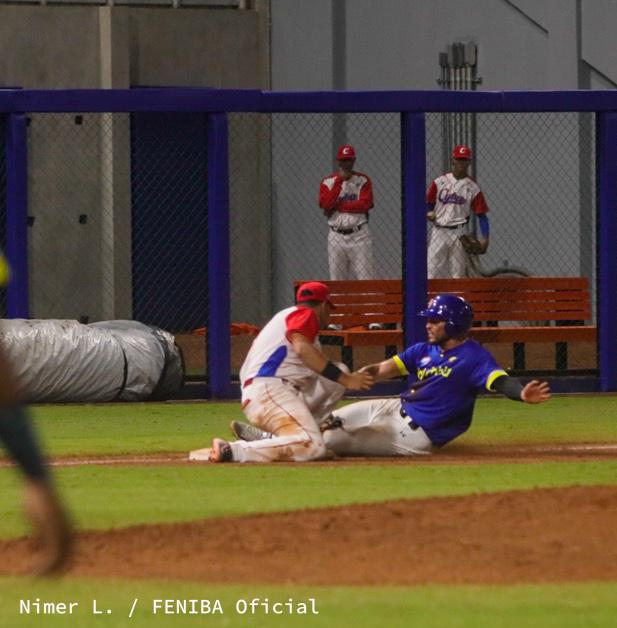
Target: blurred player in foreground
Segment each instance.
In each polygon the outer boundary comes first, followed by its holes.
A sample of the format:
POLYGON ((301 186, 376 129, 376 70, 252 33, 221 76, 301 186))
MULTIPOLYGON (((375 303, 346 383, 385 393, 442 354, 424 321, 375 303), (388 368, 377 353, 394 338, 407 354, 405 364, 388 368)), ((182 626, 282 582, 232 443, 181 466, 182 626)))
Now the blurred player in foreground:
MULTIPOLYGON (((409 376, 408 388, 398 398, 366 400, 351 404, 335 412, 321 426, 327 448, 339 456, 400 456, 429 454, 467 431, 471 424, 476 397, 482 390, 498 392, 513 400, 536 404, 547 401, 550 397, 549 384, 535 380, 524 385, 516 378, 508 376, 489 352, 468 336, 473 319, 473 308, 462 298, 449 293, 436 296, 418 315, 426 319, 427 342, 416 343, 392 358, 364 367, 360 372, 368 372, 378 381, 401 376, 409 376)), ((245 424, 241 435, 248 439, 264 437, 251 427, 245 424)))
POLYGON ((323 458, 327 452, 319 425, 330 413, 346 390, 367 390, 373 385, 373 376, 367 372, 346 372, 330 361, 321 351, 318 338, 319 330, 327 326, 332 306, 327 285, 319 282, 306 282, 298 288, 295 305, 280 311, 266 324, 253 343, 241 369, 242 409, 256 431, 268 433, 271 437, 257 442, 236 441, 231 443, 215 437, 211 449, 192 451, 189 459, 197 460, 206 458, 215 463, 238 462, 307 461, 323 458))
MULTIPOLYGON (((66 563, 70 553, 72 536, 70 523, 65 510, 57 494, 48 470, 44 465, 43 457, 38 445, 25 407, 21 404, 18 384, 15 380, 11 366, 2 345, 0 332, 0 439, 13 461, 17 464, 24 475, 24 508, 28 518, 39 538, 42 548, 38 562, 33 571, 36 575, 48 575, 58 572, 66 563)), ((8 280, 8 266, 4 257, 0 251, 0 287, 4 286, 8 280)))

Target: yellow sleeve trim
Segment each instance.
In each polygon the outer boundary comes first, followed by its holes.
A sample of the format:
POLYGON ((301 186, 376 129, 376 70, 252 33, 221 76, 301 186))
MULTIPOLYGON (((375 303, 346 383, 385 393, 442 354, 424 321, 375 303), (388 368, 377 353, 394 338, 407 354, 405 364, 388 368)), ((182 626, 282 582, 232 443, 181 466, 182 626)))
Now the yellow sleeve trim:
POLYGON ((0 251, 0 287, 3 287, 7 284, 10 277, 10 272, 8 264, 4 256, 0 251))
POLYGON ((492 390, 492 386, 495 380, 500 377, 505 375, 507 376, 508 375, 506 371, 499 369, 501 370, 496 370, 490 373, 487 379, 486 386, 487 390, 492 390))
POLYGON ((393 359, 399 370, 402 376, 403 375, 409 375, 409 373, 403 362, 398 355, 396 355, 391 359, 393 359))

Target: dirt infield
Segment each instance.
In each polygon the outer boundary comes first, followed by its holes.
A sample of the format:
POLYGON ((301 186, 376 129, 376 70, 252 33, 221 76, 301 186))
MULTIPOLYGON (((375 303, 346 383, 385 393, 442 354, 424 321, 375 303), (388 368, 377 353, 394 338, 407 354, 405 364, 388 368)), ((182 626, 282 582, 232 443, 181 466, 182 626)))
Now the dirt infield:
MULTIPOLYGON (((353 457, 304 463, 275 463, 279 465, 294 466, 298 465, 327 466, 380 464, 378 465, 463 464, 528 463, 550 461, 581 461, 617 459, 617 443, 578 443, 519 445, 473 445, 453 443, 429 456, 375 458, 353 457)), ((154 465, 198 465, 207 463, 188 461, 188 453, 170 452, 151 454, 125 454, 87 457, 83 456, 75 456, 51 459, 50 465, 60 467, 67 467, 87 465, 103 466, 154 465)), ((0 459, 0 468, 10 466, 10 461, 0 459)))
MULTIPOLYGON (((165 525, 137 526, 116 530, 81 533, 71 575, 134 578, 166 578, 221 583, 271 583, 333 585, 406 585, 428 583, 490 583, 563 582, 617 579, 617 548, 612 537, 617 526, 617 487, 577 487, 400 501, 209 520, 199 522, 165 525)), ((24 569, 32 548, 29 540, 0 542, 3 573, 19 573, 24 569)))

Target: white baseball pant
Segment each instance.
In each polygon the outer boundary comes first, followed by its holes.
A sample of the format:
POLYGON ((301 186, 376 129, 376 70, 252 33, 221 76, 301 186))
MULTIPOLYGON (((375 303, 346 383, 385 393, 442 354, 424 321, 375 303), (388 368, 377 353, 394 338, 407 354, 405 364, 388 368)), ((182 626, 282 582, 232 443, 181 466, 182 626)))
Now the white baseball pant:
POLYGON ((330 229, 328 236, 328 259, 330 276, 331 280, 364 279, 375 279, 372 241, 368 225, 364 225, 357 231, 350 234, 344 235, 330 229))
POLYGON ((324 438, 327 449, 340 456, 405 456, 430 454, 433 450, 433 445, 422 428, 412 429, 409 424, 409 418, 400 416, 401 402, 399 398, 366 400, 345 406, 333 414, 343 422, 343 427, 325 431, 324 438))
POLYGON ((427 255, 428 278, 461 278, 467 276, 467 256, 460 241, 460 236, 466 233, 466 225, 462 225, 458 228, 454 229, 441 228, 433 226, 430 233, 430 238, 427 255))
POLYGON ((319 429, 319 423, 329 415, 345 392, 344 386, 317 375, 302 391, 286 380, 279 378, 257 378, 243 390, 243 410, 249 422, 264 431, 272 433, 272 438, 254 442, 236 441, 231 444, 234 461, 243 462, 305 461, 323 458, 326 453, 323 437, 319 429))

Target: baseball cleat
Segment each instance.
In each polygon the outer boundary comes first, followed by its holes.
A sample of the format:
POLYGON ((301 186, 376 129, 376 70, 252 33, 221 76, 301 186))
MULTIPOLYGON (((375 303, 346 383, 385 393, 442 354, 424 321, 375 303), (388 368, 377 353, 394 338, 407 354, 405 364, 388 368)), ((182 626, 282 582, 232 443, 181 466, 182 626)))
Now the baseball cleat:
POLYGON ((209 461, 215 463, 220 463, 233 461, 233 457, 231 445, 227 441, 218 438, 214 438, 212 444, 209 457, 209 461))
POLYGON ((326 431, 335 429, 342 428, 343 424, 343 420, 337 417, 332 414, 330 414, 327 418, 323 420, 319 427, 322 433, 326 431))
POLYGON ((249 424, 235 420, 230 423, 230 429, 236 438, 245 441, 255 441, 267 438, 271 438, 271 434, 249 424))

